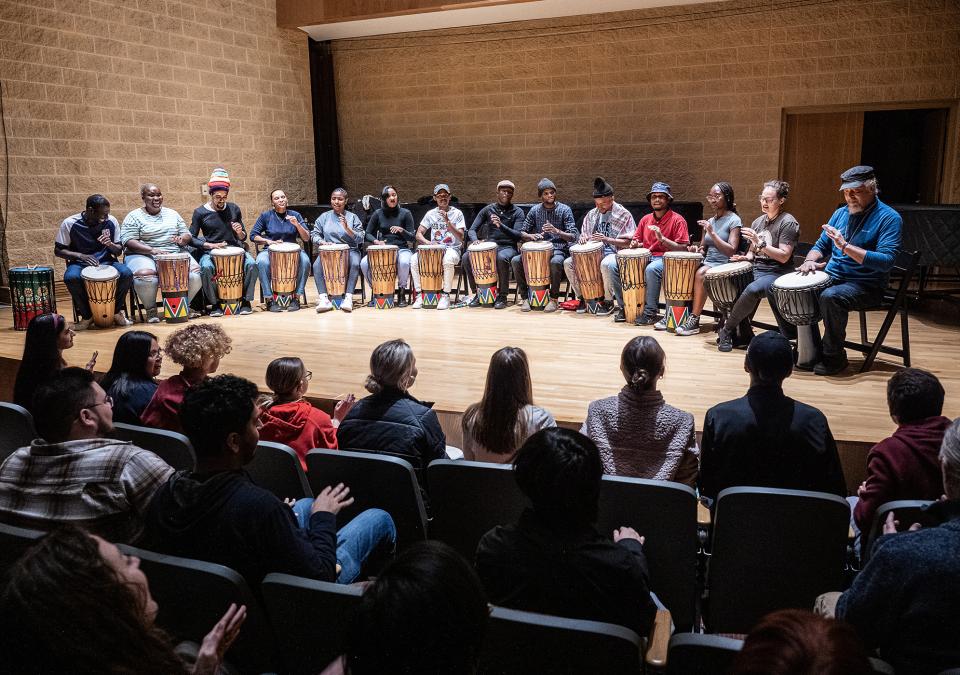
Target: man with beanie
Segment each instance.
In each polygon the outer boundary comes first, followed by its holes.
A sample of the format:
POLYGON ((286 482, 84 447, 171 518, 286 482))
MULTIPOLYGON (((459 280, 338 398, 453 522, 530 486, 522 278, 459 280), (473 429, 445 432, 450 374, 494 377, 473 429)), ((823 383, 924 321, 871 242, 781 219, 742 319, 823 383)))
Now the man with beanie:
MULTIPOLYGON (((533 206, 527 214, 520 229, 522 242, 533 241, 547 241, 553 244, 554 249, 550 261, 550 299, 543 311, 547 312, 556 312, 560 293, 560 285, 564 274, 563 267, 564 261, 569 255, 568 245, 577 239, 579 234, 571 208, 567 205, 556 200, 556 185, 548 178, 543 178, 537 185, 541 203, 533 206)), ((511 263, 517 284, 521 307, 521 311, 531 311, 528 295, 528 287, 521 254, 512 259, 511 263)))
MULTIPOLYGON (((627 247, 636 229, 635 220, 627 209, 615 201, 613 187, 601 177, 595 177, 593 196, 596 207, 587 213, 583 220, 578 241, 581 244, 591 241, 602 242, 604 256, 601 266, 605 300, 601 305, 598 314, 608 314, 614 309, 612 304, 614 283, 613 277, 617 277, 616 283, 619 288, 619 275, 616 264, 616 250, 627 247)), ((582 313, 586 311, 586 306, 578 284, 572 257, 564 261, 565 272, 575 293, 580 299, 580 305, 576 312, 582 313)))
MULTIPOLYGON (((666 251, 685 251, 689 241, 689 234, 687 224, 684 218, 669 207, 674 199, 669 184, 659 181, 654 183, 646 197, 652 209, 652 213, 645 215, 639 223, 630 247, 641 247, 649 249, 651 253, 651 259, 645 270, 646 293, 643 313, 636 320, 636 325, 654 325, 655 330, 667 330, 666 318, 659 318, 658 306, 664 268, 663 256, 666 251)), ((617 273, 614 277, 614 288, 620 307, 615 317, 615 321, 624 321, 621 284, 617 273)))
MULTIPOLYGON (((461 260, 460 250, 465 236, 465 218, 460 210, 450 205, 451 195, 449 186, 445 183, 440 183, 434 187, 434 198, 438 206, 427 212, 422 219, 416 235, 418 245, 430 244, 446 246, 442 260, 443 276, 443 293, 436 305, 437 310, 448 309, 450 304, 449 296, 451 291, 455 267, 461 260)), ((411 261, 411 275, 413 279, 416 297, 412 305, 414 309, 422 308, 423 301, 419 268, 419 254, 415 253, 411 261)))
MULTIPOLYGON (((207 301, 214 305, 209 315, 217 317, 225 313, 214 282, 215 266, 209 251, 230 246, 246 249, 245 241, 247 236, 239 206, 227 201, 231 178, 223 167, 218 167, 213 171, 208 184, 209 201, 193 212, 190 230, 196 250, 201 254, 199 261, 203 288, 207 301)), ((238 314, 251 314, 258 271, 254 258, 245 249, 243 271, 243 299, 239 308, 238 314)))
MULTIPOLYGON (((515 187, 510 180, 501 180, 497 186, 497 201, 486 206, 478 213, 468 231, 469 243, 489 240, 496 243, 498 247, 496 263, 498 277, 497 294, 494 309, 505 309, 509 285, 509 277, 512 259, 518 254, 517 246, 521 238, 520 228, 525 216, 523 210, 512 204, 515 187)), ((463 254, 462 267, 471 291, 476 292, 469 250, 463 254)), ((475 294, 468 306, 475 307, 480 305, 479 297, 475 294)))
POLYGON ((750 387, 744 397, 716 405, 707 411, 703 428, 699 482, 700 495, 713 501, 723 489, 736 486, 749 486, 816 491, 846 496, 846 488, 837 448, 826 418, 818 409, 786 397, 781 384, 793 371, 793 357, 791 343, 777 331, 767 331, 753 338, 748 348, 744 368, 750 374, 750 387))

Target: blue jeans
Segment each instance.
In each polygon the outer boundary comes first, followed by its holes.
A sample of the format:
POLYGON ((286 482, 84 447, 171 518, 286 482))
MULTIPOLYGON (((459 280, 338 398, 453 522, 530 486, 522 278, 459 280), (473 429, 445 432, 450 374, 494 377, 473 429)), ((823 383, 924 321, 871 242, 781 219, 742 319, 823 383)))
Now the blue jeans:
POLYGON ((883 288, 852 281, 846 282, 835 282, 821 293, 819 301, 821 316, 823 320, 822 355, 824 360, 833 360, 842 359, 845 354, 844 345, 849 311, 873 306, 879 303, 883 295, 883 288))
MULTIPOLYGON (((272 300, 271 275, 269 251, 265 249, 259 253, 256 259, 256 263, 259 271, 259 278, 261 291, 265 299, 272 300)), ((296 295, 298 299, 304 292, 305 285, 310 267, 310 263, 309 258, 305 252, 301 250, 300 253, 297 277, 296 295)))
POLYGON ((745 323, 742 333, 748 335, 752 333, 749 323, 763 298, 767 297, 777 323, 782 333, 790 337, 789 332, 792 327, 794 338, 796 334, 796 329, 782 318, 772 294, 772 286, 774 282, 784 272, 774 271, 753 271, 754 280, 745 288, 736 301, 727 318, 724 328, 730 334, 734 333, 740 323, 745 323))
MULTIPOLYGON (((643 312, 650 316, 655 316, 659 314, 659 301, 664 271, 664 258, 661 256, 651 258, 644 271, 646 291, 643 312)), ((618 289, 618 298, 621 307, 623 306, 622 299, 622 292, 618 275, 615 288, 618 289)))
MULTIPOLYGON (((347 277, 345 295, 351 296, 356 286, 357 276, 358 278, 361 257, 358 250, 352 249, 349 252, 349 266, 347 277)), ((318 293, 322 295, 328 294, 327 293, 321 254, 317 256, 313 264, 313 269, 314 277, 318 293)))
MULTIPOLYGON (((378 549, 394 550, 397 534, 395 525, 390 515, 381 509, 367 509, 359 514, 337 532, 337 562, 341 567, 336 583, 349 584, 355 581, 360 575, 363 564, 378 549)), ((301 529, 305 529, 309 521, 313 499, 304 498, 297 501, 293 508, 294 514, 301 529)))
MULTIPOLYGON (((64 282, 67 287, 78 315, 83 320, 90 319, 92 315, 86 288, 81 275, 82 270, 85 266, 81 264, 69 264, 66 269, 64 275, 64 282)), ((117 262, 110 265, 118 271, 120 276, 117 282, 115 306, 114 313, 119 312, 125 308, 127 294, 131 287, 133 280, 132 271, 124 264, 117 262)))
MULTIPOLYGON (((207 301, 213 304, 218 304, 220 300, 217 290, 217 286, 214 282, 215 264, 209 253, 204 253, 200 259, 201 277, 202 287, 207 301)), ((245 251, 243 269, 243 300, 249 303, 253 301, 257 276, 257 264, 249 253, 245 251)))

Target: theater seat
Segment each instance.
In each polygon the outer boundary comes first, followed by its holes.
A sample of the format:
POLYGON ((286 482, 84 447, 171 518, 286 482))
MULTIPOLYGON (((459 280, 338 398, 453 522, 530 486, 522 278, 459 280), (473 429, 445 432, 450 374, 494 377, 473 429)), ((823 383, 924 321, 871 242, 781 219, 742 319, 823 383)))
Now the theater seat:
POLYGON ((29 446, 33 439, 37 438, 31 413, 21 406, 13 403, 0 402, 0 463, 20 447, 29 446))
POLYGON ((742 640, 716 635, 688 633, 679 633, 670 637, 666 671, 667 675, 725 675, 743 644, 742 640))
POLYGON ((35 543, 45 535, 43 531, 0 524, 0 589, 4 584, 7 572, 20 557, 35 543))
POLYGON ((253 459, 244 467, 255 484, 270 491, 281 500, 289 498, 297 499, 314 496, 296 452, 285 444, 266 441, 259 441, 253 459))
POLYGON ((905 531, 915 522, 925 526, 930 524, 922 508, 934 503, 930 501, 918 500, 896 500, 882 504, 877 510, 873 519, 869 532, 862 532, 861 549, 861 568, 866 564, 870 557, 873 545, 882 534, 883 524, 889 512, 894 511, 896 520, 900 523, 899 531, 905 531))
POLYGON ((189 439, 181 433, 116 422, 114 426, 114 439, 130 441, 135 445, 152 452, 157 455, 175 469, 193 471, 196 467, 196 457, 189 439))

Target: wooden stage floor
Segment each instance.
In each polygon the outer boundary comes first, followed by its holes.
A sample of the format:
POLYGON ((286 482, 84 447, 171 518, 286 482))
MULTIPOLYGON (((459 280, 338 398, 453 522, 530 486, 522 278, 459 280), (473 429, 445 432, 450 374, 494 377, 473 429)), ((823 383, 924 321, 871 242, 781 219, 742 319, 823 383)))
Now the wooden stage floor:
MULTIPOLYGON (((257 311, 251 316, 197 319, 219 322, 233 339, 233 351, 223 359, 219 372, 245 376, 265 389, 264 371, 271 358, 288 355, 299 355, 313 373, 309 396, 324 399, 338 398, 350 392, 362 398, 370 351, 380 342, 401 336, 413 346, 420 375, 411 393, 424 400, 434 401, 438 412, 457 415, 481 396, 490 354, 507 344, 524 348, 530 358, 536 403, 550 410, 559 421, 580 424, 590 400, 616 393, 623 383, 619 370, 619 356, 624 344, 637 334, 656 335, 667 354, 666 374, 660 385, 668 402, 694 414, 699 430, 706 410, 715 403, 743 395, 749 382, 743 369, 744 351, 720 354, 714 346, 715 332, 685 338, 612 322, 611 318, 560 312, 555 314, 523 313, 513 306, 505 310, 459 308, 447 311, 400 309, 381 311, 365 307, 348 314, 337 311, 318 316, 311 307, 289 315, 257 311)), ((863 358, 851 354, 851 370, 843 376, 825 378, 797 372, 784 383, 787 394, 823 409, 837 440, 872 444, 895 429, 886 409, 884 386, 898 365, 883 355, 871 372, 861 375, 855 372, 863 358)), ((955 319, 938 319, 934 313, 912 314, 910 324, 914 365, 935 372, 947 391, 946 416, 960 416, 960 327, 955 319)), ((64 354, 70 365, 84 365, 93 350, 99 351, 97 371, 107 370, 120 329, 82 331, 77 335, 74 348, 64 354)), ((0 357, 20 360, 25 333, 13 331, 10 308, 0 309, 0 357)), ((162 339, 179 326, 163 324, 134 325, 156 333, 162 339)), ((165 358, 161 377, 177 373, 178 366, 165 358)), ((764 302, 757 318, 770 321, 769 309, 764 302)), ((871 330, 880 325, 881 314, 870 315, 871 330)), ((895 325, 890 338, 891 344, 899 344, 899 329, 895 325)), ((69 299, 60 302, 60 310, 69 317, 69 299)), ((851 329, 857 330, 855 315, 851 315, 851 329)))

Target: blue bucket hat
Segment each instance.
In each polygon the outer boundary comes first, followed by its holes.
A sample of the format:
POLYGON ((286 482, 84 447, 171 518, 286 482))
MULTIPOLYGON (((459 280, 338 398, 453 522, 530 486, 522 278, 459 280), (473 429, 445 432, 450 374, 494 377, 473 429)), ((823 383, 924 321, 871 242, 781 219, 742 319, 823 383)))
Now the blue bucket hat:
POLYGON ((658 181, 653 184, 650 191, 647 193, 646 198, 648 203, 652 194, 657 192, 666 194, 671 202, 674 198, 671 192, 671 189, 668 183, 658 181))

